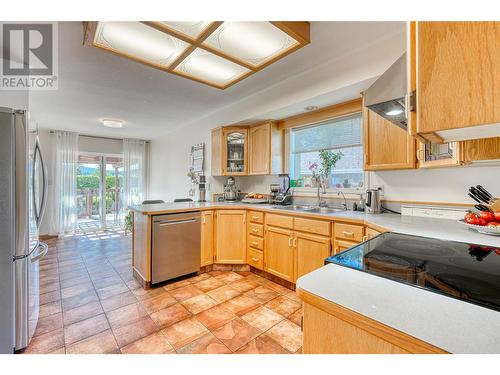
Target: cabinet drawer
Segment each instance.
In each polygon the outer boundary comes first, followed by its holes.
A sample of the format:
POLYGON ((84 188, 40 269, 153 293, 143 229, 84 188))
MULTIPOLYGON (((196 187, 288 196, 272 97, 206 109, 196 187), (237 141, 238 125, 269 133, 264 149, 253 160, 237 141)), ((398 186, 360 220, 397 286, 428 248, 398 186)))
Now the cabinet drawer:
POLYGON ((251 248, 248 249, 247 257, 247 261, 249 265, 255 268, 263 270, 261 269, 265 268, 263 266, 263 251, 258 250, 251 248))
POLYGON ((248 243, 247 241, 248 246, 253 248, 256 249, 263 250, 264 247, 263 238, 258 237, 251 235, 249 235, 248 238, 248 243))
POLYGON ((248 216, 249 222, 252 222, 262 224, 264 223, 264 214, 263 212, 253 211, 249 211, 248 216))
POLYGON ((335 223, 334 234, 335 238, 343 239, 351 241, 359 241, 359 242, 363 240, 363 231, 364 227, 361 225, 350 224, 340 223, 335 223))
POLYGON ((335 240, 334 243, 333 253, 336 254, 354 246, 355 246, 359 243, 357 242, 342 240, 335 240))
POLYGON ((368 227, 366 227, 365 231, 365 235, 364 239, 367 240, 376 236, 382 233, 378 231, 368 227))
POLYGON ((327 221, 315 220, 303 218, 295 218, 294 225, 294 229, 300 231, 328 236, 330 236, 331 223, 327 221))
POLYGON ((248 234, 252 234, 251 235, 263 237, 263 225, 261 224, 249 223, 248 226, 248 234))
POLYGON ((279 215, 275 214, 268 214, 270 213, 266 214, 266 224, 269 225, 286 228, 288 229, 292 229, 293 227, 294 218, 290 216, 279 215))

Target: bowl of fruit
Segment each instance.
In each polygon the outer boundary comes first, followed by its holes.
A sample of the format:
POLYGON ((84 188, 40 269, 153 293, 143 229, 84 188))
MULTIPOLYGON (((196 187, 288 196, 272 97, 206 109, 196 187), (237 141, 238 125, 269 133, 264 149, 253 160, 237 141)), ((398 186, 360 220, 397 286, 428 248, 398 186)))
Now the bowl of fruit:
POLYGON ((268 203, 268 199, 262 194, 255 193, 251 192, 252 193, 248 193, 243 199, 242 202, 245 203, 268 203))
POLYGON ((482 211, 478 214, 469 211, 465 215, 463 219, 459 220, 460 223, 466 225, 469 229, 474 230, 480 233, 491 235, 496 235, 500 236, 500 211, 491 212, 489 211, 482 211))

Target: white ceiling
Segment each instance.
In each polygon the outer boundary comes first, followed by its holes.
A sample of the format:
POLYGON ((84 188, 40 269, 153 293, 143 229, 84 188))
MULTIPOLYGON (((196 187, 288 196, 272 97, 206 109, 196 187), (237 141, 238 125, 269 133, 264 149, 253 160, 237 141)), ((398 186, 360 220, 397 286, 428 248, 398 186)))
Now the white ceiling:
MULTIPOLYGON (((152 139, 230 105, 296 75, 365 47, 378 40, 397 33, 401 33, 405 26, 403 22, 311 22, 311 44, 231 87, 225 90, 220 90, 152 68, 92 47, 82 45, 82 24, 78 22, 59 22, 59 89, 55 91, 34 91, 30 93, 30 109, 40 128, 77 131, 83 134, 152 139), (107 129, 100 124, 101 118, 115 118, 124 120, 127 124, 121 129, 107 129)), ((284 108, 282 114, 287 115, 298 112, 303 103, 294 107, 284 108)), ((328 105, 327 99, 319 105, 328 105)))

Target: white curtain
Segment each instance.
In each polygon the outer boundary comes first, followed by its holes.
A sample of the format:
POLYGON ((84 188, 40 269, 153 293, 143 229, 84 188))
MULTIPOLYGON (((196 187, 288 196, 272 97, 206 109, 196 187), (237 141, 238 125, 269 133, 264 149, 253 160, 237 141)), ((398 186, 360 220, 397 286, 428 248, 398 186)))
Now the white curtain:
POLYGON ((122 218, 126 214, 128 206, 142 203, 142 202, 146 196, 146 176, 147 166, 146 143, 145 141, 129 139, 124 139, 123 142, 124 179, 123 188, 123 196, 122 200, 123 204, 120 216, 122 218))
POLYGON ((75 232, 77 224, 77 199, 76 178, 78 162, 78 134, 76 133, 61 131, 55 131, 56 143, 54 161, 54 170, 53 191, 54 197, 52 229, 50 232, 61 235, 75 232))

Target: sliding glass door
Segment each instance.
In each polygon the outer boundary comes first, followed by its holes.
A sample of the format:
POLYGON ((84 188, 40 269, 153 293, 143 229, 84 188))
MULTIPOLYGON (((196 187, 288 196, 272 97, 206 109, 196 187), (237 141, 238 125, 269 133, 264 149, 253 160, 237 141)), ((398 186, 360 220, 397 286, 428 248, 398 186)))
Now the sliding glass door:
POLYGON ((102 155, 80 154, 79 159, 77 178, 78 229, 85 232, 105 229, 120 226, 122 221, 120 215, 122 205, 120 200, 123 183, 123 160, 121 156, 110 156, 102 155))

